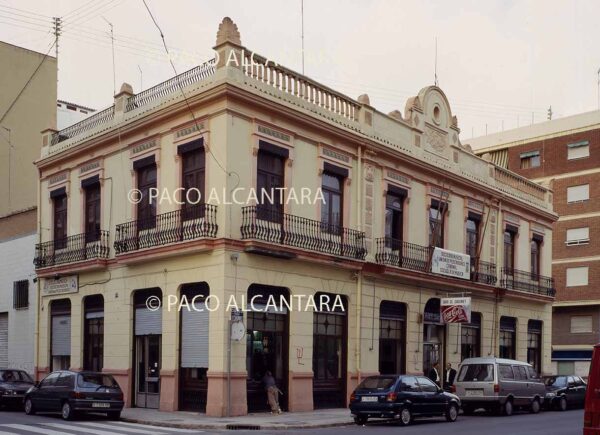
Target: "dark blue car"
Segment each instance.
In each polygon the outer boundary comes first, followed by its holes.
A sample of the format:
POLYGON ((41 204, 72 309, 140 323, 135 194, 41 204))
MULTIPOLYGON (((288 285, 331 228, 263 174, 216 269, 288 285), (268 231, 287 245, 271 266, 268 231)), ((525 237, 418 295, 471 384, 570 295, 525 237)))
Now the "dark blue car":
POLYGON ((453 422, 457 419, 460 408, 460 399, 455 395, 444 391, 428 378, 423 376, 403 375, 382 375, 365 378, 352 394, 350 398, 350 409, 355 423, 361 425, 366 423, 368 419, 373 418, 393 419, 404 425, 408 425, 417 417, 445 417, 447 421, 453 422))

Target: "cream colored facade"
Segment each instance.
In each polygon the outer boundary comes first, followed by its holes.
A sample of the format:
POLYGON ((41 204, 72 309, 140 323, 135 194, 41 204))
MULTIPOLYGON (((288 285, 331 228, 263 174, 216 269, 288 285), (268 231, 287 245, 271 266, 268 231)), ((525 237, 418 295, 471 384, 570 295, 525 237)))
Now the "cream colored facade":
MULTIPOLYGON (((480 159, 460 143, 458 125, 443 91, 430 85, 408 102, 404 114, 378 112, 364 95, 354 100, 280 66, 265 65, 261 57, 254 58, 261 66, 236 65, 229 56, 246 57, 235 24, 225 18, 217 36, 218 62, 207 64, 184 88, 194 120, 177 86, 171 83, 170 92, 134 94, 126 84, 115 98, 114 114, 101 112, 88 119, 98 121, 60 133, 68 138, 59 141, 56 132, 46 132, 40 161, 41 228, 53 228, 52 193, 64 188, 68 204, 68 236, 85 233, 83 180, 97 175, 101 188, 101 229, 108 231, 109 255, 37 267, 43 284, 64 276, 78 276, 77 291, 41 297, 37 369, 39 377, 51 369, 51 301, 70 299, 70 367, 84 368, 84 302, 86 296, 103 295, 104 337, 103 370, 115 374, 125 393, 128 406, 139 406, 136 387, 134 291, 160 287, 162 302, 159 408, 169 410, 181 408, 181 312, 164 308, 169 295, 179 295, 183 283, 204 282, 222 303, 232 295, 242 298, 252 284, 286 288, 291 295, 314 295, 318 292, 343 295, 347 299, 345 348, 336 354, 344 403, 361 377, 379 372, 380 302, 402 302, 406 310, 403 357, 406 372, 423 374, 424 307, 430 299, 460 293, 473 297, 472 310, 481 314, 480 355, 498 355, 500 318, 507 315, 516 319, 516 358, 527 360, 528 321, 541 321, 541 370, 547 372, 550 362, 551 295, 500 286, 503 230, 507 223, 517 228, 515 268, 529 270, 529 246, 533 233, 542 236, 541 274, 550 275, 553 219, 551 192, 480 159), (233 189, 257 186, 257 160, 264 142, 285 151, 285 188, 319 190, 330 164, 343 171, 343 228, 359 231, 358 243, 366 248, 351 255, 287 243, 244 232, 244 206, 207 199, 216 209, 216 234, 114 254, 123 233, 116 234, 115 225, 136 221, 136 206, 126 199, 129 191, 136 187, 136 161, 155 158, 158 190, 172 192, 181 186, 182 159, 177 148, 201 139, 205 150, 205 191, 225 192, 230 201, 233 189), (499 285, 436 275, 426 270, 410 270, 382 261, 386 197, 393 187, 404 190, 404 242, 428 249, 428 216, 433 199, 448 203, 444 227, 444 249, 465 253, 465 223, 470 211, 481 214, 481 260, 498 266, 493 274, 499 285)), ((231 415, 245 414, 253 404, 247 395, 249 359, 246 340, 231 342, 231 371, 228 364, 229 314, 223 307, 210 314, 206 406, 208 415, 227 415, 229 396, 231 415)), ((286 405, 288 410, 310 410, 315 406, 313 365, 315 312, 289 311, 284 342, 286 405)), ((461 358, 461 326, 438 324, 441 338, 440 359, 457 366, 461 358)), ((307 227, 321 220, 321 205, 291 203, 284 205, 284 213, 307 227)), ((164 200, 158 204, 157 214, 178 213, 180 205, 164 200)), ((42 231, 42 242, 52 243, 52 234, 42 231)))

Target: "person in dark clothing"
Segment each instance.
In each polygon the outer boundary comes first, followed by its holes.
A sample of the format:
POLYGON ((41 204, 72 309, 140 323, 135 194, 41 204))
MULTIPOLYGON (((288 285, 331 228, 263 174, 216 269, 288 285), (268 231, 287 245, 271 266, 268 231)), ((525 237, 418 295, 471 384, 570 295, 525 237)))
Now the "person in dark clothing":
POLYGON ((429 369, 428 378, 430 379, 439 386, 441 386, 441 378, 439 372, 439 363, 435 362, 430 370, 429 369))
POLYGON ((456 376, 457 372, 454 368, 453 370, 451 363, 447 363, 445 372, 444 381, 444 389, 450 392, 452 385, 453 387, 454 383, 456 376))
POLYGON ((262 380, 265 389, 267 393, 268 400, 271 410, 272 414, 279 414, 282 412, 279 403, 279 395, 281 392, 277 386, 275 379, 270 371, 266 371, 266 372, 262 380))

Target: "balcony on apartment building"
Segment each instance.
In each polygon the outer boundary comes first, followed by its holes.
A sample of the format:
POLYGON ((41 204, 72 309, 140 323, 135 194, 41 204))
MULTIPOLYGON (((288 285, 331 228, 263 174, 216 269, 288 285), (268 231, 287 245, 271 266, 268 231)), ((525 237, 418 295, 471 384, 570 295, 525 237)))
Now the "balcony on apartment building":
MULTIPOLYGON (((367 252, 365 246, 365 236, 364 232, 329 223, 319 221, 281 212, 271 207, 247 206, 242 208, 242 216, 241 235, 243 240, 251 240, 263 242, 267 244, 294 248, 351 259, 364 260, 367 252)), ((296 254, 279 252, 275 248, 271 255, 292 257, 296 254)), ((250 246, 249 252, 256 251, 262 253, 268 253, 250 246)))
POLYGON ((502 267, 501 272, 501 287, 511 290, 515 290, 530 293, 546 296, 554 297, 555 295, 554 279, 551 277, 543 276, 535 273, 509 268, 502 267))
POLYGON ((36 269, 51 268, 59 266, 69 268, 69 266, 85 268, 91 266, 87 263, 96 263, 103 264, 108 258, 110 253, 109 242, 109 231, 97 231, 93 233, 84 233, 57 239, 37 244, 35 253, 34 264, 36 269))
MULTIPOLYGON (((396 239, 389 237, 376 238, 377 251, 375 257, 376 262, 380 264, 427 273, 432 273, 431 268, 431 259, 435 248, 431 246, 423 246, 396 239)), ((494 286, 497 280, 496 275, 496 264, 479 260, 481 261, 472 261, 472 270, 469 278, 473 282, 494 286)))
POLYGON ((116 255, 119 256, 153 248, 165 247, 203 239, 215 239, 218 230, 217 219, 217 206, 208 204, 199 204, 170 212, 142 218, 125 223, 117 225, 114 246, 116 255))

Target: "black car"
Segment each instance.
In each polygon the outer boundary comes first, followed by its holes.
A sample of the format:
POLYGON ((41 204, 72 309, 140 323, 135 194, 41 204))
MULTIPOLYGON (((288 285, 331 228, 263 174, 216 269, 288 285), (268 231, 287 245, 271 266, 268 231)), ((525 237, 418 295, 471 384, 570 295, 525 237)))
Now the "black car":
POLYGON ((118 384, 110 374, 85 371, 78 372, 64 370, 52 372, 27 392, 24 399, 24 405, 25 413, 29 415, 39 412, 60 412, 64 420, 70 420, 80 413, 89 412, 95 412, 106 413, 109 418, 118 420, 124 405, 122 392, 118 384))
POLYGON ((428 378, 423 376, 401 375, 379 375, 365 378, 354 391, 350 398, 350 409, 356 424, 365 424, 369 418, 396 419, 401 425, 408 425, 416 417, 426 417, 445 416, 447 421, 454 422, 459 414, 460 404, 460 399, 455 395, 444 391, 428 378))
POLYGON ((0 406, 22 406, 24 395, 34 385, 34 381, 25 371, 16 369, 0 369, 0 406))
POLYGON ((542 378, 546 387, 545 406, 549 409, 555 409, 563 411, 571 407, 581 407, 584 405, 587 385, 581 377, 574 375, 561 375, 557 376, 546 376, 542 378))

